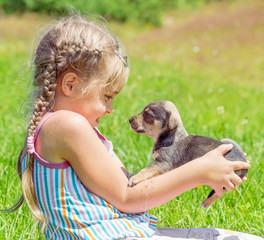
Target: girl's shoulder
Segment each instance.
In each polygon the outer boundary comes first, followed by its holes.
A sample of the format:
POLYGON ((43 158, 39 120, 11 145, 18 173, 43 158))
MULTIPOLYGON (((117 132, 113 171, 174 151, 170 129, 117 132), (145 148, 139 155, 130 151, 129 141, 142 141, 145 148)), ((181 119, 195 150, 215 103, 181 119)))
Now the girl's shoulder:
POLYGON ((36 140, 36 149, 37 153, 45 159, 50 162, 61 162, 65 161, 63 157, 67 150, 68 149, 74 150, 76 145, 73 143, 79 142, 85 135, 85 138, 90 140, 94 139, 94 130, 86 119, 81 115, 77 113, 70 111, 62 110, 54 113, 48 113, 48 115, 44 116, 44 122, 40 130, 36 140))
POLYGON ((61 142, 65 141, 69 139, 71 140, 80 135, 82 135, 85 133, 86 136, 93 136, 95 135, 90 133, 94 133, 94 129, 93 129, 88 121, 85 117, 78 113, 66 110, 61 110, 52 114, 54 115, 47 121, 45 123, 42 128, 43 128, 43 132, 47 134, 49 139, 54 139, 57 141, 61 142))
POLYGON ((58 133, 62 131, 65 135, 68 132, 72 133, 79 130, 83 127, 87 128, 91 128, 91 127, 88 121, 82 115, 75 112, 70 111, 66 110, 62 110, 49 114, 51 115, 52 114, 48 121, 46 121, 43 127, 50 131, 58 133))

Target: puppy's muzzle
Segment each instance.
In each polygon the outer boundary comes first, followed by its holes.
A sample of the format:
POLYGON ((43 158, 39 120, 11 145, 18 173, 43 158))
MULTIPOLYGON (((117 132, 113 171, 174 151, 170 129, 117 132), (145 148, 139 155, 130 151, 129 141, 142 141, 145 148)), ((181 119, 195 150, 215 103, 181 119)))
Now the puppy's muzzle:
POLYGON ((144 130, 139 128, 141 127, 138 125, 138 121, 136 120, 135 116, 131 118, 130 117, 129 122, 130 124, 132 129, 137 133, 144 133, 144 130))
POLYGON ((138 126, 137 122, 136 122, 134 117, 133 117, 129 119, 129 122, 132 128, 132 129, 136 131, 136 130, 138 127, 138 126))

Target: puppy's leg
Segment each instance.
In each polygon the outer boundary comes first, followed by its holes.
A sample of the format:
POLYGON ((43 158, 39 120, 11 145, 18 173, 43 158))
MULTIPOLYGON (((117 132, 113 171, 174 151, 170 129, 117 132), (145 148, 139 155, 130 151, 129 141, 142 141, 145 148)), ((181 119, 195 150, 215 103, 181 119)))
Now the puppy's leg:
POLYGON ((149 179, 164 173, 168 170, 166 170, 166 164, 164 163, 160 163, 154 162, 150 164, 150 165, 143 169, 137 174, 133 176, 129 179, 129 181, 128 185, 131 187, 147 179, 149 179))
POLYGON ((223 191, 221 195, 217 195, 214 190, 212 190, 207 198, 203 201, 201 206, 204 208, 208 208, 209 207, 220 198, 228 191, 225 189, 223 189, 223 191))

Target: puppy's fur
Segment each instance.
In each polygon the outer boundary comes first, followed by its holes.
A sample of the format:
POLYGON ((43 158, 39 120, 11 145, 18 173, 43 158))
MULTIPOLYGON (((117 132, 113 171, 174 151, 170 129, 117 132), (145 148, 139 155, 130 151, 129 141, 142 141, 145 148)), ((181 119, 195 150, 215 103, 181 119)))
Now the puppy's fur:
MULTIPOLYGON (((192 160, 200 157, 224 143, 232 143, 233 147, 232 150, 225 154, 225 158, 231 161, 241 160, 242 161, 246 161, 243 151, 237 143, 230 139, 226 139, 219 141, 211 138, 195 135, 188 135, 183 125, 179 112, 173 103, 168 101, 156 101, 158 102, 153 102, 146 106, 143 111, 129 120, 132 128, 136 133, 144 134, 154 138, 155 144, 153 150, 153 155, 154 161, 150 165, 143 169, 136 175, 130 178, 129 182, 129 186, 132 186, 142 181, 164 173, 174 168, 176 168, 192 160)), ((221 197, 212 190, 206 200, 202 203, 202 207, 208 207, 221 197)), ((247 174, 247 170, 240 170, 235 173, 242 178, 247 174)), ((225 190, 223 194, 227 191, 225 190)))

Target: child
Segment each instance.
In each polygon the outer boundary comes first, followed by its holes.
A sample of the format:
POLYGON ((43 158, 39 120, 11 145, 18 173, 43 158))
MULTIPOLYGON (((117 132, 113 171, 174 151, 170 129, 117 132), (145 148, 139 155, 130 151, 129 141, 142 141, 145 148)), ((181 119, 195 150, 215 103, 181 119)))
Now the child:
MULTIPOLYGON (((142 238, 165 239, 174 238, 181 239, 204 236, 200 239, 220 239, 224 236, 238 236, 233 239, 262 239, 251 235, 239 233, 225 234, 225 230, 209 229, 156 229, 156 218, 146 211, 167 202, 180 194, 201 184, 208 184, 219 193, 224 187, 231 191, 243 181, 235 174, 234 170, 250 168, 248 163, 227 161, 222 155, 233 146, 223 145, 202 157, 174 170, 132 187, 128 187, 128 174, 120 160, 114 153, 112 145, 97 129, 99 121, 107 114, 113 113, 113 99, 121 91, 127 80, 129 69, 124 50, 115 38, 109 34, 106 30, 93 22, 76 16, 63 19, 52 26, 42 38, 36 48, 34 61, 35 67, 34 85, 36 89, 36 96, 35 103, 27 133, 26 142, 18 160, 18 168, 22 181, 23 195, 37 221, 42 224, 44 234, 46 239, 132 239, 142 238)), ((23 197, 13 209, 17 209, 23 203, 23 197)))

